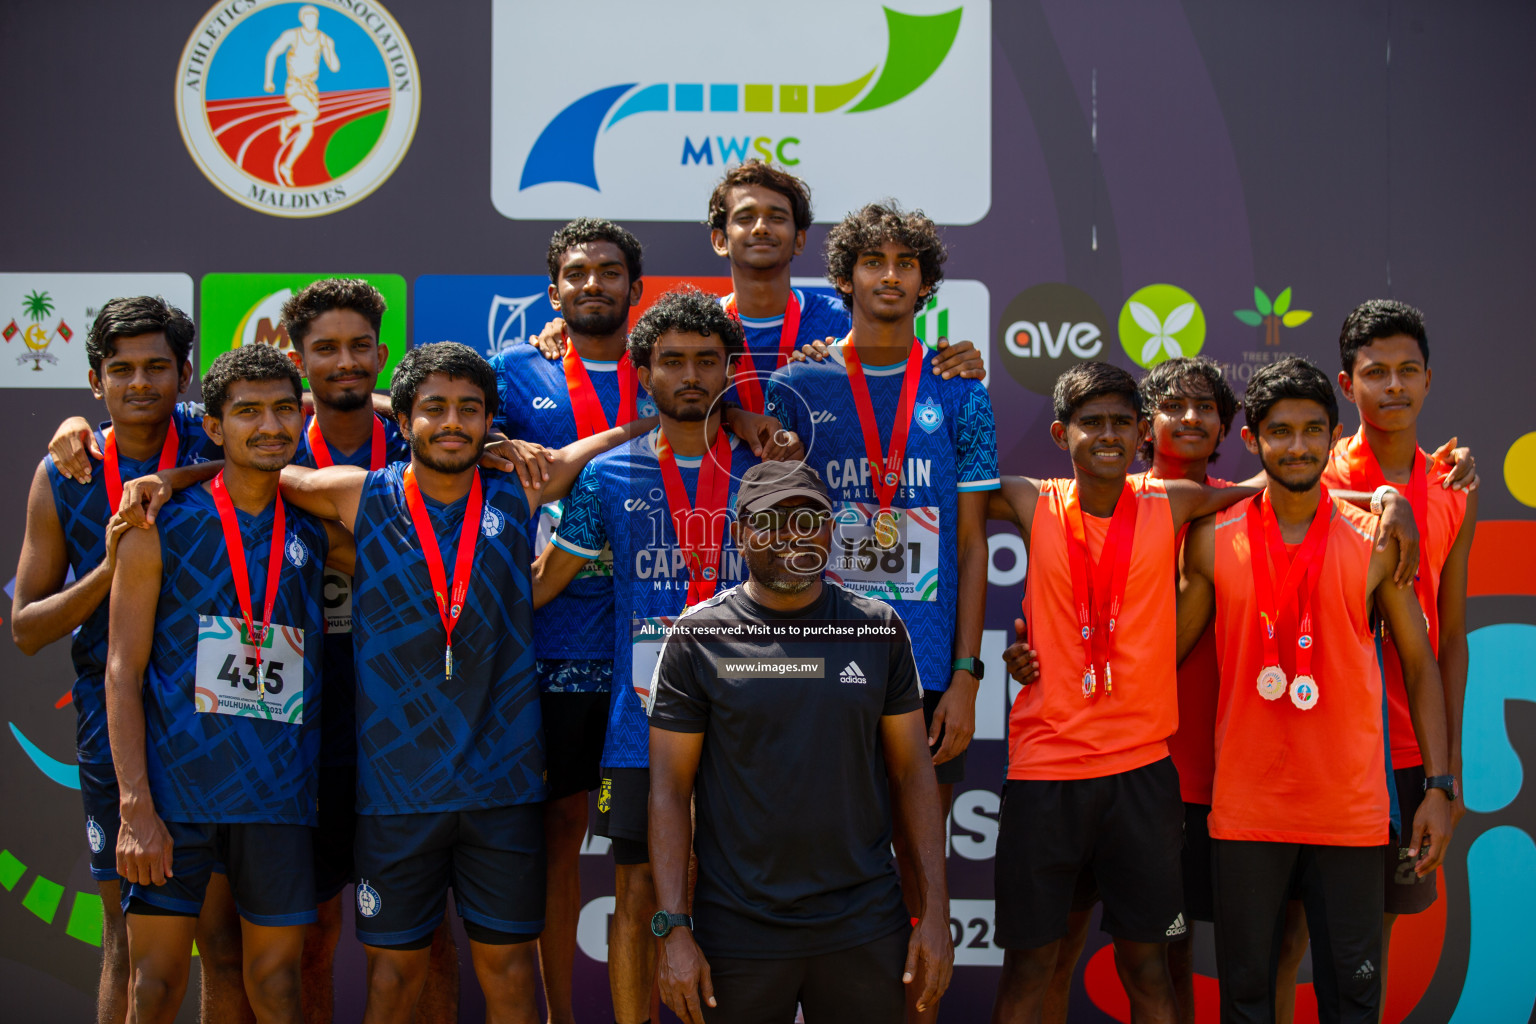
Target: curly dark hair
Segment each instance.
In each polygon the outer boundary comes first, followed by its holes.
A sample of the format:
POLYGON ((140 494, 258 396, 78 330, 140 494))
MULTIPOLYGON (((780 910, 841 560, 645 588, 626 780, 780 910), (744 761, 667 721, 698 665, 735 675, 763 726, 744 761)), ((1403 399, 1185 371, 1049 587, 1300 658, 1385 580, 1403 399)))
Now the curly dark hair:
MULTIPOLYGON (((829 231, 825 247, 828 279, 836 286, 839 280, 852 282, 854 265, 861 255, 893 242, 908 248, 917 255, 922 274, 922 282, 928 289, 925 301, 935 297, 943 277, 942 265, 947 260, 947 252, 934 223, 919 210, 904 212, 894 200, 888 199, 881 202, 868 204, 860 210, 849 214, 829 231)), ((844 303, 851 310, 854 297, 838 289, 844 303)))
POLYGON ((809 188, 803 180, 773 165, 754 158, 730 169, 716 186, 709 199, 706 224, 713 229, 724 230, 729 211, 727 205, 732 188, 756 186, 766 188, 783 196, 789 203, 797 231, 806 231, 813 221, 809 188))
POLYGON ((232 386, 237 383, 248 381, 288 380, 292 385, 296 399, 302 399, 301 377, 292 359, 270 344, 250 344, 222 353, 214 361, 202 378, 202 396, 206 414, 221 420, 232 386))
POLYGON ((547 251, 547 267, 551 282, 556 281, 565 255, 571 248, 593 242, 608 242, 618 246, 624 256, 631 285, 643 277, 643 254, 641 244, 635 236, 614 222, 604 219, 584 217, 570 222, 552 236, 547 251))
POLYGON ((1075 364, 1059 376, 1053 388, 1053 407, 1056 421, 1066 425, 1078 409, 1092 399, 1108 395, 1118 395, 1124 397, 1139 416, 1143 416, 1139 388, 1133 376, 1123 369, 1102 361, 1090 361, 1075 364))
POLYGON ((1429 359, 1429 347, 1423 313, 1415 307, 1398 301, 1377 299, 1364 302, 1351 311, 1341 328, 1339 344, 1343 373, 1352 374, 1356 357, 1360 348, 1368 346, 1375 340, 1388 338, 1401 334, 1413 338, 1417 343, 1427 367, 1429 359))
POLYGON ((728 359, 742 353, 745 348, 744 331, 739 321, 725 312, 717 298, 686 285, 665 293, 641 315, 629 335, 628 352, 633 365, 649 367, 652 349, 659 338, 669 331, 721 337, 728 359))
POLYGON ((457 342, 443 341, 413 347, 404 355, 394 371, 390 392, 391 408, 396 415, 410 416, 421 385, 434 373, 446 375, 451 379, 466 379, 479 387, 483 394, 486 412, 493 416, 498 410, 498 395, 496 374, 490 364, 470 347, 457 342))
POLYGON ((1279 402, 1285 399, 1311 400, 1323 406, 1328 412, 1330 431, 1339 424, 1339 412, 1333 384, 1317 366, 1304 358, 1289 357, 1264 366, 1253 375, 1248 382, 1243 402, 1246 425, 1257 435, 1261 424, 1279 402))
POLYGON ((281 311, 281 318, 290 340, 296 348, 301 348, 314 320, 324 313, 337 309, 355 311, 370 324, 377 340, 387 305, 380 291, 366 280, 355 278, 331 278, 313 282, 285 302, 281 311))
MULTIPOLYGON (((1224 436, 1229 433, 1237 410, 1237 399, 1218 364, 1204 356, 1172 358, 1156 365, 1141 379, 1140 386, 1144 415, 1149 421, 1154 417, 1162 401, 1167 397, 1187 398, 1211 398, 1216 405, 1224 436)), ((1139 446, 1138 455, 1149 464, 1154 457, 1154 443, 1150 436, 1139 446)), ((1220 455, 1214 451, 1208 459, 1213 463, 1220 455)))
POLYGON ((194 337, 194 325, 185 312, 167 302, 162 296, 145 296, 113 298, 103 306, 90 327, 86 340, 86 353, 90 367, 99 374, 103 360, 115 354, 115 339, 159 332, 163 332, 179 366, 189 360, 194 337))

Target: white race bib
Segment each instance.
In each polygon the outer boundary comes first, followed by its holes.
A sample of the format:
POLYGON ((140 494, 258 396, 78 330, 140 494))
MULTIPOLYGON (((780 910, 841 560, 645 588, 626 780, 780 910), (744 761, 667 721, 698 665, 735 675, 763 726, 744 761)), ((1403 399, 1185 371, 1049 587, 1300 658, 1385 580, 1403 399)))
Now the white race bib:
POLYGON ((326 619, 325 634, 349 634, 352 630, 352 577, 326 567, 323 574, 323 597, 326 619))
POLYGON ((833 519, 833 535, 827 577, 857 593, 882 600, 933 601, 937 600, 941 513, 938 507, 894 508, 898 541, 894 548, 882 549, 876 542, 873 518, 879 507, 871 503, 844 501, 837 503, 833 519))
POLYGON ((257 677, 257 648, 248 642, 242 619, 227 616, 199 615, 194 698, 197 712, 244 716, 297 725, 303 723, 305 686, 303 646, 304 630, 272 623, 260 653, 260 682, 257 677))
POLYGON ((653 692, 652 684, 666 637, 666 631, 675 619, 668 617, 632 618, 631 661, 631 682, 636 694, 649 714, 653 692))

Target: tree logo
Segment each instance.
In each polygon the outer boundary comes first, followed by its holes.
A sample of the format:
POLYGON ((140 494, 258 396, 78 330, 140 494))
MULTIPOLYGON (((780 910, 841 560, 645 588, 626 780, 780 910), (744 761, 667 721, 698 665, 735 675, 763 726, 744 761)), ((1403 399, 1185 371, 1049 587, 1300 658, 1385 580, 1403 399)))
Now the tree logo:
POLYGON ((1118 329, 1122 346, 1133 362, 1145 369, 1169 359, 1194 356, 1201 350, 1206 334, 1206 322, 1198 302, 1186 291, 1174 285, 1154 284, 1141 288, 1128 299, 1119 316, 1118 329))
POLYGON ((1279 332, 1281 327, 1294 328, 1308 321, 1313 316, 1311 311, 1291 309, 1292 289, 1288 286, 1271 301, 1264 291, 1256 286, 1254 290, 1255 309, 1234 311, 1234 315, 1240 322, 1253 327, 1264 326, 1264 345, 1269 346, 1278 346, 1280 342, 1279 332))

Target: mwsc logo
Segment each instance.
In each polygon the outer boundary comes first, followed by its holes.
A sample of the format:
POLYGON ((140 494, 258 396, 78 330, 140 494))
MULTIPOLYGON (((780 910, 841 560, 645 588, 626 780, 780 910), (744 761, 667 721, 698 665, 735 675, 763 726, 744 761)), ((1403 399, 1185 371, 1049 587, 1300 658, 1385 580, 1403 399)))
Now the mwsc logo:
POLYGON ((882 189, 944 223, 972 223, 984 216, 990 204, 990 4, 985 0, 901 0, 901 11, 866 0, 835 5, 808 0, 785 0, 773 8, 776 30, 765 33, 759 9, 694 0, 671 5, 666 18, 637 18, 633 4, 598 0, 582 16, 594 24, 624 25, 624 45, 604 52, 602 67, 610 83, 595 89, 568 76, 527 74, 529 56, 568 45, 569 26, 561 10, 497 0, 493 25, 493 202, 505 216, 527 219, 559 219, 583 214, 654 220, 698 220, 707 191, 728 165, 754 157, 778 162, 813 181, 822 217, 831 219, 870 199, 868 173, 878 166, 882 189), (909 142, 920 128, 924 152, 941 153, 952 181, 935 193, 927 160, 913 158, 909 142))

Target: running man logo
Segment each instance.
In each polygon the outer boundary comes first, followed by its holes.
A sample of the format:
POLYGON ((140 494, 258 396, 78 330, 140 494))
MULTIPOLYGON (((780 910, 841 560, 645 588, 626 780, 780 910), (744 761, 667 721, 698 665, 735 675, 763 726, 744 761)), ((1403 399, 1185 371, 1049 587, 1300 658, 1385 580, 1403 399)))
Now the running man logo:
POLYGON ((622 0, 597 0, 583 15, 596 24, 625 24, 625 46, 605 55, 604 67, 614 82, 592 90, 565 78, 526 75, 528 53, 561 44, 568 29, 562 10, 496 0, 493 25, 493 201, 505 216, 549 220, 582 214, 696 221, 699 196, 729 165, 756 158, 793 168, 817 181, 818 207, 831 215, 868 200, 859 173, 873 149, 888 149, 916 123, 924 124, 925 146, 946 153, 946 165, 965 179, 935 196, 922 161, 884 161, 886 190, 922 202, 929 215, 946 224, 979 221, 990 204, 990 4, 984 0, 904 0, 901 10, 861 1, 831 6, 812 0, 785 0, 774 9, 782 25, 812 27, 754 56, 720 45, 720 40, 756 30, 757 11, 696 0, 679 0, 666 18, 637 19, 622 0), (688 80, 674 81, 676 53, 690 53, 688 80))
POLYGON ((200 170, 228 197, 260 212, 287 217, 309 217, 333 212, 361 200, 388 178, 409 147, 415 129, 420 99, 418 72, 411 46, 393 18, 378 4, 278 3, 258 5, 217 4, 194 28, 178 65, 176 110, 184 142, 200 170))

